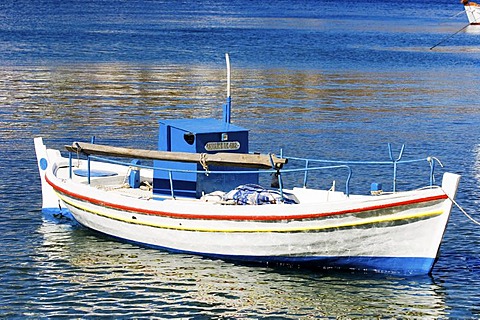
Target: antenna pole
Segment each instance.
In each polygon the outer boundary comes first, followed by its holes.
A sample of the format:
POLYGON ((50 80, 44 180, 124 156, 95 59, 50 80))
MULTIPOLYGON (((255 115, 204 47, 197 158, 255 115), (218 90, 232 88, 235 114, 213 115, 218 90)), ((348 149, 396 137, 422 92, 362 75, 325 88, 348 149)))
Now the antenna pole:
POLYGON ((227 70, 227 100, 225 106, 224 104, 223 114, 224 122, 229 123, 231 123, 231 79, 230 62, 229 55, 227 52, 225 55, 227 70))
POLYGON ((227 70, 227 98, 230 97, 231 97, 230 87, 231 83, 231 77, 230 62, 229 55, 227 52, 225 55, 227 70))

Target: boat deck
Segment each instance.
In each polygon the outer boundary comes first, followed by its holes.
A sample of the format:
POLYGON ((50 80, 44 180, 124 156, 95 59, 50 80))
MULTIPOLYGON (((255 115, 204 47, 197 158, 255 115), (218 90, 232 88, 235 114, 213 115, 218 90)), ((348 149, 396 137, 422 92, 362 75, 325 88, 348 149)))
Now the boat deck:
MULTIPOLYGON (((168 195, 154 195, 152 190, 153 180, 153 174, 152 170, 146 169, 141 169, 141 184, 139 188, 134 188, 130 187, 129 182, 130 167, 108 164, 97 162, 91 162, 91 169, 90 185, 98 189, 127 197, 145 200, 156 200, 173 199, 168 195)), ((283 191, 294 194, 299 203, 322 202, 326 202, 344 200, 348 198, 343 192, 328 190, 319 190, 296 187, 292 189, 283 191)), ((64 179, 72 179, 74 183, 89 184, 86 174, 87 170, 86 161, 80 160, 74 162, 71 172, 68 164, 62 163, 58 168, 56 172, 57 177, 64 179)), ((200 199, 196 199, 181 197, 175 197, 174 200, 196 201, 209 202, 219 204, 230 204, 224 201, 219 194, 224 192, 219 191, 212 194, 206 195, 200 199)))
MULTIPOLYGON (((96 188, 129 197, 148 200, 153 198, 152 185, 153 179, 148 169, 141 172, 147 175, 145 176, 141 176, 141 184, 140 188, 131 188, 128 182, 128 177, 131 169, 123 166, 115 166, 109 165, 107 171, 99 165, 91 166, 96 168, 91 169, 90 185, 96 188), (116 171, 111 171, 113 167, 116 171), (100 172, 100 176, 95 176, 99 174, 100 172)), ((88 177, 83 174, 87 169, 85 165, 82 163, 72 168, 71 178, 74 182, 89 185, 88 177)), ((56 172, 57 177, 64 179, 70 179, 70 169, 68 165, 61 165, 56 172)))

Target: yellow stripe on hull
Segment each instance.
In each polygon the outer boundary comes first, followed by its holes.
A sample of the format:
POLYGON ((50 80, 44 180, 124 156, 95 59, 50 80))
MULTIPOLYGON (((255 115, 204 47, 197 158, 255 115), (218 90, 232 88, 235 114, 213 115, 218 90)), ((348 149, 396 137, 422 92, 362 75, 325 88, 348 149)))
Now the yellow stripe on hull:
POLYGON ((359 227, 371 224, 379 224, 392 222, 396 222, 404 220, 419 220, 441 215, 445 212, 442 210, 436 210, 400 216, 378 218, 380 217, 365 218, 360 221, 333 225, 329 225, 308 227, 294 227, 290 228, 286 227, 278 228, 261 228, 244 230, 246 229, 219 229, 199 228, 165 225, 147 222, 138 221, 137 219, 125 218, 90 209, 84 206, 75 204, 61 194, 57 193, 59 198, 66 203, 76 208, 86 212, 110 219, 127 223, 163 229, 199 232, 224 233, 284 233, 307 232, 315 232, 328 231, 334 229, 339 229, 359 227))

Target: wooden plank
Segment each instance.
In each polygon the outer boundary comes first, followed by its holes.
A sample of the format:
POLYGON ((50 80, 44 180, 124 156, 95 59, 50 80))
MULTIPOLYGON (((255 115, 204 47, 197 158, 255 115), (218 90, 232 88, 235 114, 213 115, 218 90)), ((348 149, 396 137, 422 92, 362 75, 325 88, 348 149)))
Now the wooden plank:
POLYGON ((287 163, 287 159, 283 158, 278 158, 273 154, 269 155, 263 154, 227 153, 217 153, 213 154, 201 153, 173 152, 128 148, 79 142, 75 142, 71 145, 65 146, 68 151, 75 153, 81 153, 87 155, 97 155, 123 157, 130 158, 156 160, 174 161, 181 162, 197 163, 209 165, 228 166, 264 169, 271 169, 273 164, 276 169, 280 169, 287 163))

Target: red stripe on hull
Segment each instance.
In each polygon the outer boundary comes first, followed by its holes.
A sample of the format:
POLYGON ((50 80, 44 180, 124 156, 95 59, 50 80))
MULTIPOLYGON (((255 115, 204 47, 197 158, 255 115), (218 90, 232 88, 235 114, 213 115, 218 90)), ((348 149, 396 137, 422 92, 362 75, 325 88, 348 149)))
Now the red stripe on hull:
POLYGON ((172 218, 201 219, 202 220, 219 220, 264 221, 291 220, 295 220, 312 219, 331 216, 348 214, 365 212, 390 208, 415 204, 420 203, 448 199, 447 195, 443 194, 441 195, 416 199, 386 204, 338 211, 325 213, 319 213, 292 215, 274 216, 262 216, 252 215, 248 216, 230 215, 224 215, 220 216, 216 215, 192 214, 175 213, 144 209, 137 208, 108 202, 80 195, 67 190, 55 184, 45 176, 46 181, 52 188, 58 192, 75 198, 79 200, 89 202, 93 204, 110 208, 117 210, 132 212, 149 215, 154 215, 172 218))

